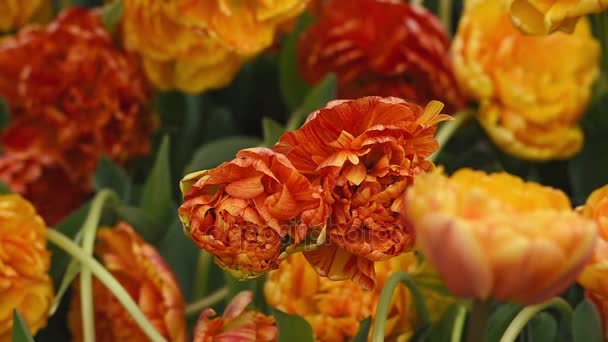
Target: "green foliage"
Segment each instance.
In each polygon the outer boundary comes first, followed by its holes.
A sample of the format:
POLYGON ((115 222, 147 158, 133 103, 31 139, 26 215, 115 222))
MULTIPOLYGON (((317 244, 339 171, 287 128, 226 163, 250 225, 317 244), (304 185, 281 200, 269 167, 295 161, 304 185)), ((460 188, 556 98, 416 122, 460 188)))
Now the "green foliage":
POLYGON ((1 96, 0 99, 0 130, 4 129, 7 126, 10 121, 10 110, 7 103, 6 102, 1 96))
POLYGON ((368 317, 361 321, 360 320, 359 330, 357 334, 351 341, 352 342, 366 342, 368 339, 369 333, 371 328, 371 324, 372 322, 371 317, 368 317))
POLYGON ((485 337, 485 342, 498 342, 511 322, 521 310, 523 308, 521 306, 513 304, 501 304, 493 311, 489 318, 487 331, 485 337))
POLYGON ((176 209, 173 200, 172 189, 176 187, 172 184, 170 171, 169 148, 169 138, 165 136, 158 151, 155 163, 144 185, 141 196, 140 206, 146 217, 150 219, 155 225, 163 227, 166 229, 158 234, 162 236, 174 218, 176 209))
POLYGON ((98 191, 105 188, 114 191, 122 201, 128 202, 130 198, 131 188, 131 181, 125 170, 106 157, 103 157, 98 163, 97 167, 94 174, 93 181, 94 188, 98 191))
POLYGON ((22 317, 17 310, 13 310, 13 318, 12 341, 15 342, 35 342, 27 327, 22 317))
MULTIPOLYGON (((599 342, 603 341, 602 321, 599 312, 593 303, 586 299, 581 301, 575 309, 572 319, 572 333, 574 342, 599 342)), ((543 339, 538 341, 544 341, 543 339)))
POLYGON ((326 103, 336 98, 337 94, 337 80, 334 74, 329 74, 311 90, 307 94, 302 103, 294 113, 287 124, 287 129, 290 130, 298 128, 305 120, 309 114, 316 110, 324 107, 326 103))
POLYGON ((191 161, 186 168, 185 173, 208 169, 215 167, 223 162, 233 159, 237 152, 241 149, 251 147, 262 144, 262 141, 256 138, 241 136, 231 136, 208 143, 202 146, 195 152, 191 161))
POLYGON ((115 32, 117 26, 123 14, 123 0, 115 0, 105 5, 102 9, 101 19, 103 24, 106 28, 111 33, 115 32))
POLYGON ((545 312, 541 312, 530 321, 524 331, 525 336, 528 341, 554 341, 557 335, 558 331, 558 325, 556 319, 550 314, 545 312))
POLYGON ((285 127, 273 120, 269 118, 263 118, 262 125, 263 123, 264 141, 264 145, 268 147, 272 147, 278 141, 281 136, 285 131, 285 127))
POLYGON ((273 312, 273 316, 275 317, 279 331, 278 342, 314 342, 312 327, 301 316, 288 314, 276 309, 273 312))

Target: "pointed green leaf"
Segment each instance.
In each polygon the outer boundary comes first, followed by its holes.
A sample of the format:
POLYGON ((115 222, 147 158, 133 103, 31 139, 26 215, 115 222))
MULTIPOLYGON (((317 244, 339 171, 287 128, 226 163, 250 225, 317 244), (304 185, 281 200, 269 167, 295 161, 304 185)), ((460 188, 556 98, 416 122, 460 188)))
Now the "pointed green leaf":
POLYGON ((273 310, 273 315, 276 319, 279 332, 278 333, 278 342, 313 342, 314 340, 313 330, 306 320, 300 316, 288 314, 279 310, 273 310))
POLYGON ((245 136, 230 136, 205 144, 196 151, 192 159, 185 171, 186 174, 195 171, 209 169, 217 166, 223 162, 228 161, 233 159, 238 151, 242 149, 256 146, 262 143, 259 139, 245 136))
POLYGON ((371 317, 367 317, 367 318, 361 321, 360 320, 359 330, 357 334, 352 340, 352 342, 367 342, 371 326, 372 320, 371 322, 371 317))
POLYGON ((494 311, 490 316, 488 322, 486 335, 484 341, 489 342, 494 342, 499 341, 502 336, 509 325, 522 308, 521 306, 513 304, 501 304, 494 311))
POLYGON ((145 212, 146 217, 150 219, 155 225, 164 227, 164 231, 158 232, 157 238, 162 237, 175 217, 175 212, 176 208, 172 199, 172 191, 173 185, 170 173, 169 146, 169 137, 165 136, 158 150, 155 163, 145 183, 141 196, 140 208, 145 212))
POLYGON ((22 317, 16 309, 13 312, 13 317, 12 340, 14 342, 35 342, 27 327, 22 317))
POLYGON ((285 131, 285 127, 279 123, 265 116, 262 120, 264 136, 264 146, 271 147, 275 145, 281 136, 285 131))
POLYGON ((297 53, 297 47, 299 38, 302 32, 313 23, 314 18, 310 13, 306 12, 298 18, 295 30, 287 37, 283 43, 279 59, 279 79, 280 87, 284 101, 290 109, 294 110, 300 105, 311 88, 300 76, 298 72, 297 53))
POLYGON ((599 313, 594 304, 587 299, 585 299, 575 309, 572 319, 572 326, 573 342, 599 342, 603 341, 602 328, 602 321, 599 313))
POLYGON ((116 0, 112 2, 105 5, 102 9, 102 14, 101 16, 102 22, 106 29, 112 34, 116 29, 117 24, 119 23, 122 17, 123 13, 123 0, 116 0))
POLYGON ((100 190, 106 188, 114 191, 124 203, 129 201, 131 189, 131 182, 128 175, 126 174, 125 170, 106 157, 103 157, 98 163, 94 176, 93 182, 95 190, 100 190))
MULTIPOLYGON (((163 238, 169 229, 170 226, 152 218, 148 211, 141 208, 125 205, 121 205, 116 211, 120 219, 125 221, 131 225, 142 237, 146 241, 155 244, 163 238)), ((171 211, 175 213, 176 208, 171 211)), ((173 204, 171 204, 172 208, 173 204)))
POLYGON ((556 321, 554 317, 550 314, 545 312, 541 312, 531 319, 527 326, 525 331, 525 335, 529 338, 530 341, 554 341, 557 335, 558 331, 558 326, 556 321))
POLYGON ((310 91, 301 105, 296 112, 294 112, 287 125, 287 129, 290 130, 296 129, 303 123, 310 113, 322 108, 330 101, 336 98, 337 94, 337 80, 334 74, 329 74, 310 91))

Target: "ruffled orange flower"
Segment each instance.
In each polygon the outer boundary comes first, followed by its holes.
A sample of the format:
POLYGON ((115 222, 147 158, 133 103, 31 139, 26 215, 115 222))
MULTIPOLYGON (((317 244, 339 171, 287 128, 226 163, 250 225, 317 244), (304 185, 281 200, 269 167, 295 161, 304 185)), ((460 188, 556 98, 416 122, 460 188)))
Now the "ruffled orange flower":
MULTIPOLYGON (((186 341, 185 303, 173 273, 154 247, 144 242, 138 234, 126 223, 120 223, 114 228, 101 228, 98 233, 98 243, 94 252, 102 259, 104 265, 128 292, 148 319, 163 337, 172 342, 186 341)), ((149 340, 114 296, 98 280, 93 279, 95 330, 96 341, 145 341, 149 340)), ((74 341, 83 341, 82 323, 79 291, 74 291, 68 316, 68 324, 74 341)))
POLYGON ((204 29, 199 28, 188 25, 183 21, 184 13, 177 10, 176 1, 136 0, 124 1, 123 32, 126 49, 140 53, 146 73, 155 86, 161 89, 177 89, 188 92, 195 93, 209 89, 222 87, 230 82, 246 58, 223 46, 204 29))
POLYGON ((298 245, 307 234, 310 227, 323 225, 328 215, 326 205, 320 200, 320 186, 313 186, 303 175, 299 173, 285 156, 266 148, 252 148, 240 151, 234 160, 222 164, 216 168, 193 173, 184 177, 180 185, 184 198, 184 202, 179 209, 179 216, 184 225, 184 232, 199 246, 215 256, 216 263, 238 278, 252 278, 277 267, 282 258, 281 254, 286 248, 298 245))
POLYGON ((512 301, 526 305, 538 303, 558 294, 572 284, 591 256, 598 232, 593 222, 581 217, 574 212, 566 195, 558 190, 522 180, 506 173, 489 174, 464 168, 448 178, 439 171, 417 177, 413 186, 407 190, 407 216, 416 231, 417 241, 424 255, 437 270, 452 293, 458 296, 482 299, 492 298, 502 301, 512 301))
POLYGON ((30 332, 34 334, 46 325, 50 308, 54 295, 52 282, 48 274, 50 266, 50 254, 46 247, 46 227, 44 222, 36 213, 31 204, 19 196, 13 194, 0 196, 0 341, 11 341, 13 319, 13 309, 17 309, 22 316, 30 332))
POLYGON ((260 312, 245 309, 252 302, 253 294, 249 291, 244 291, 237 294, 226 307, 221 317, 213 318, 216 314, 215 310, 210 308, 203 311, 199 317, 194 333, 194 337, 193 342, 229 341, 250 342, 272 342, 277 341, 278 335, 278 331, 273 317, 267 316, 260 312))
MULTIPOLYGON (((132 57, 113 45, 111 36, 105 31, 98 14, 81 9, 71 9, 65 11, 52 23, 46 27, 32 27, 24 29, 14 36, 0 42, 0 95, 8 101, 12 120, 2 134, 3 149, 8 159, 19 160, 26 158, 36 164, 50 168, 69 176, 70 183, 53 184, 53 188, 76 186, 80 194, 90 190, 92 173, 100 157, 105 155, 122 164, 132 158, 145 155, 149 151, 151 134, 155 126, 156 118, 148 103, 151 97, 143 74, 132 57)), ((10 171, 0 174, 0 178, 13 184, 15 190, 21 189, 26 197, 35 200, 29 190, 40 191, 39 182, 49 182, 41 177, 29 177, 28 183, 16 184, 17 178, 10 171)), ((51 225, 56 223, 56 217, 63 217, 68 211, 59 210, 43 213, 51 225)), ((39 195, 47 201, 56 196, 57 191, 39 195)), ((46 206, 36 200, 35 205, 46 206)))
POLYGON ((466 100, 459 91, 453 72, 448 52, 449 48, 449 40, 438 19, 423 8, 410 5, 403 1, 353 0, 334 0, 324 6, 320 19, 302 35, 298 48, 298 61, 300 72, 304 79, 311 83, 316 83, 329 73, 335 73, 338 79, 338 93, 340 98, 355 98, 372 95, 400 97, 423 105, 435 99, 445 102, 450 111, 463 108, 466 104, 466 100))
POLYGON ((31 21, 43 20, 49 18, 52 14, 52 2, 47 0, 0 0, 0 34, 4 31, 9 31, 21 27, 31 21))
POLYGON ((604 319, 604 329, 606 338, 608 339, 608 186, 604 186, 591 194, 582 210, 581 214, 586 218, 594 220, 599 228, 599 238, 595 247, 595 251, 593 256, 579 277, 578 281, 587 291, 588 295, 597 305, 604 319))
MULTIPOLYGON (((264 286, 264 294, 269 305, 282 311, 304 317, 313 329, 316 341, 324 342, 349 341, 358 333, 360 321, 368 317, 374 317, 378 299, 385 282, 392 273, 398 271, 409 272, 415 279, 423 274, 427 284, 431 278, 438 282, 437 275, 429 272, 428 265, 418 262, 412 251, 386 261, 377 263, 377 285, 372 291, 365 290, 349 280, 335 281, 319 276, 302 255, 292 255, 275 271, 270 272, 264 286)), ((385 328, 385 341, 404 341, 411 337, 418 318, 406 287, 400 285, 394 294, 385 328)), ((421 287, 428 304, 432 304, 430 312, 433 320, 438 320, 455 299, 442 295, 427 287, 421 287)))
POLYGON ((453 45, 454 64, 457 77, 461 85, 474 98, 480 101, 479 120, 493 141, 506 152, 520 158, 534 160, 567 159, 579 151, 583 141, 583 134, 578 122, 586 107, 590 98, 593 84, 599 73, 599 43, 592 37, 590 23, 581 19, 573 34, 556 33, 549 36, 535 37, 524 35, 515 28, 508 17, 505 0, 476 0, 470 2, 463 14, 453 45))
POLYGON ((305 252, 306 257, 319 273, 334 280, 352 279, 363 287, 370 288, 374 287, 374 262, 389 259, 409 250, 414 244, 414 232, 400 220, 403 204, 403 193, 415 176, 431 169, 434 165, 425 159, 437 149, 438 144, 434 137, 437 122, 446 120, 449 116, 439 114, 442 107, 441 103, 431 102, 425 109, 396 98, 365 97, 357 100, 335 101, 329 103, 326 107, 311 114, 305 124, 299 130, 285 133, 273 149, 287 156, 299 171, 322 184, 325 201, 331 205, 332 213, 326 227, 327 241, 315 251, 305 252))
POLYGON ((577 21, 582 17, 588 14, 600 12, 608 8, 608 0, 508 0, 508 6, 513 23, 524 32, 531 34, 548 34, 557 30, 561 30, 570 33, 574 31, 577 21))
POLYGON ((309 0, 251 0, 237 1, 215 0, 176 0, 181 14, 189 24, 207 31, 224 46, 244 56, 253 56, 271 45, 278 27, 296 17, 306 9, 309 0))

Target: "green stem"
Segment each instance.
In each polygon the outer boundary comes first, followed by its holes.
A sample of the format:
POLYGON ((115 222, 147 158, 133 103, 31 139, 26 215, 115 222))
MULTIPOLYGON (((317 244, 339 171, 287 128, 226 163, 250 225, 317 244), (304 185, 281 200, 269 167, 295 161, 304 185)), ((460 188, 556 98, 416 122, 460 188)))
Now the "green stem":
MULTIPOLYGON (((100 190, 93 200, 87 217, 82 227, 83 237, 82 247, 85 254, 91 256, 93 252, 94 243, 97 229, 106 200, 116 199, 115 194, 109 190, 100 190)), ((84 341, 95 341, 95 326, 93 310, 93 300, 91 270, 83 268, 80 275, 80 291, 81 307, 84 341)))
POLYGON ((467 342, 482 342, 486 333, 488 320, 491 312, 491 307, 489 301, 474 300, 472 306, 469 320, 467 330, 467 342))
POLYGON ((452 11, 453 5, 452 0, 439 0, 439 17, 445 29, 448 36, 451 36, 452 20, 452 11))
POLYGON ((229 293, 229 290, 226 286, 205 297, 193 303, 187 305, 185 312, 186 312, 186 316, 190 316, 194 315, 198 313, 204 309, 210 307, 224 299, 229 293))
POLYGON ((453 342, 460 342, 462 339, 466 316, 467 311, 465 306, 462 305, 458 307, 456 315, 454 322, 450 341, 453 342))
POLYGON ((469 110, 458 113, 454 115, 454 119, 443 123, 438 130, 436 135, 436 139, 439 144, 439 149, 429 157, 427 159, 431 161, 435 161, 435 160, 449 140, 463 123, 473 115, 473 112, 469 110))
POLYGON ((521 311, 517 315, 506 330, 500 340, 500 342, 514 342, 529 321, 537 314, 549 308, 556 308, 564 317, 566 322, 570 322, 572 317, 573 311, 569 304, 563 299, 559 297, 555 297, 543 303, 527 307, 521 311))
POLYGON ((197 300, 202 297, 207 293, 209 274, 213 260, 212 255, 205 251, 201 250, 198 257, 197 264, 197 269, 196 269, 193 299, 197 300))
POLYGON ((422 294, 411 277, 406 272, 396 272, 389 277, 384 286, 380 295, 376 310, 376 318, 373 326, 372 337, 372 342, 384 342, 385 326, 393 295, 396 288, 401 283, 408 287, 412 295, 416 309, 422 325, 427 325, 431 323, 431 319, 422 294))
POLYGON ((47 229, 47 240, 56 245, 81 263, 84 269, 89 269, 104 286, 112 293, 142 330, 149 339, 154 342, 167 342, 147 319, 141 310, 121 284, 98 262, 93 258, 85 253, 83 249, 79 247, 58 231, 51 229, 47 229))

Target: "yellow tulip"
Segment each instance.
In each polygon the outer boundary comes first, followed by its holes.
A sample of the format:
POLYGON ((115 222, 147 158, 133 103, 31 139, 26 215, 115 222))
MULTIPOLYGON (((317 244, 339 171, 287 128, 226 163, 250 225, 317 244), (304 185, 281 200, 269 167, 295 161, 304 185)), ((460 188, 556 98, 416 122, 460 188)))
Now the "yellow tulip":
POLYGON ((574 29, 579 18, 588 14, 601 12, 608 7, 608 0, 508 0, 509 11, 514 24, 523 31, 530 34, 548 34, 560 30, 571 33, 574 29))
POLYGON ((44 21, 52 16, 52 1, 48 0, 0 0, 0 32, 4 31, 8 31, 20 28, 30 21, 44 21))
POLYGON ((464 168, 448 178, 440 171, 418 176, 406 195, 407 207, 406 215, 413 225, 421 251, 442 277, 450 291, 457 296, 484 300, 490 298, 505 301, 511 301, 526 305, 538 303, 558 294, 572 284, 591 255, 598 231, 593 222, 581 217, 573 211, 566 195, 560 191, 531 182, 525 182, 514 176, 504 173, 489 174, 464 168))
POLYGON ((479 120, 493 141, 506 152, 520 158, 534 160, 563 159, 570 157, 580 150, 583 140, 583 133, 577 123, 585 109, 590 98, 592 85, 599 74, 599 44, 592 36, 589 20, 580 20, 573 34, 556 33, 549 36, 533 37, 524 35, 513 26, 508 16, 505 0, 475 0, 468 3, 462 17, 453 45, 455 71, 460 84, 471 96, 480 102, 479 120))

